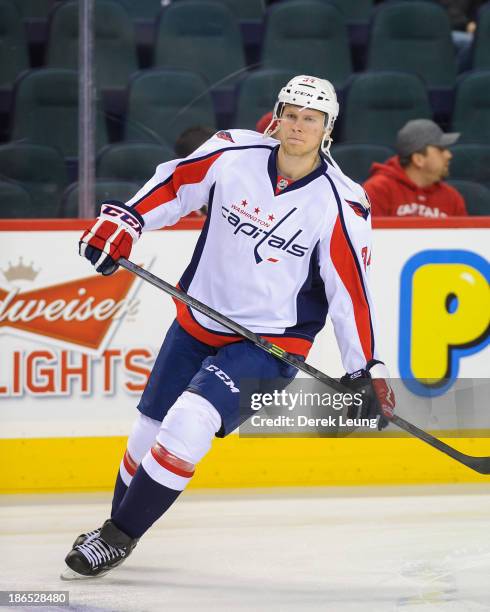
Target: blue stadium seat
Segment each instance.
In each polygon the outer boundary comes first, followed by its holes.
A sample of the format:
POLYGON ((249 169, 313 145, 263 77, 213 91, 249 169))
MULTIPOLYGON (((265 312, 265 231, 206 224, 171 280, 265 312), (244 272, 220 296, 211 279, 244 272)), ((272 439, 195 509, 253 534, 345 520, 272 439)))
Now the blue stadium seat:
POLYGON ((479 143, 486 144, 490 142, 490 70, 468 73, 459 81, 456 92, 455 103, 452 119, 452 130, 462 133, 458 143, 479 143))
POLYGON ((370 34, 367 66, 369 70, 394 70, 408 72, 418 75, 424 82, 430 93, 432 105, 437 113, 448 114, 452 105, 452 90, 455 85, 457 70, 455 54, 451 36, 451 29, 447 11, 436 3, 418 0, 387 2, 379 5, 373 16, 370 34))
POLYGON ((290 70, 298 74, 320 75, 331 81, 337 88, 342 87, 353 71, 345 21, 341 12, 333 5, 315 0, 293 0, 271 6, 267 16, 262 55, 262 69, 290 70))
POLYGON ((345 174, 358 183, 362 183, 368 178, 372 164, 376 162, 382 163, 395 154, 394 150, 386 146, 380 145, 358 144, 337 144, 332 147, 332 156, 345 174))
POLYGON ((450 167, 451 179, 457 179, 468 180, 481 183, 490 189, 490 144, 457 144, 450 148, 453 155, 450 167))
POLYGON ((107 179, 116 179, 136 183, 141 186, 149 180, 154 173, 157 165, 176 157, 175 156, 172 149, 168 146, 149 143, 119 143, 105 147, 99 154, 97 162, 97 177, 107 179))
POLYGON ((22 186, 28 192, 32 206, 35 210, 29 217, 56 217, 58 210, 62 193, 68 182, 67 173, 63 157, 54 149, 43 145, 11 142, 0 146, 0 180, 14 181, 22 186))
POLYGON ((486 2, 481 8, 478 15, 477 28, 475 35, 473 54, 473 66, 475 69, 486 70, 490 70, 490 2, 486 2))
MULTIPOLYGON (((94 32, 95 40, 94 49, 96 82, 100 89, 125 89, 128 83, 130 75, 138 69, 136 54, 133 25, 128 15, 122 6, 112 0, 96 0, 94 14, 94 32)), ((47 52, 47 66, 55 68, 77 69, 79 48, 78 40, 79 4, 76 0, 62 3, 53 13, 50 20, 49 37, 47 52)))
POLYGON ((347 91, 347 97, 342 117, 342 140, 353 143, 377 144, 393 147, 395 142, 397 131, 409 120, 419 118, 431 118, 431 110, 426 90, 422 81, 416 75, 399 72, 366 72, 354 77, 347 91))
POLYGON ((189 71, 154 70, 142 72, 133 79, 130 85, 125 140, 130 141, 149 142, 172 147, 177 137, 187 128, 202 125, 214 128, 216 124, 213 106, 207 85, 201 76, 189 71))
MULTIPOLYGON (((65 157, 78 157, 78 117, 79 85, 77 71, 45 68, 31 71, 17 82, 14 94, 14 103, 12 133, 12 139, 27 142, 50 146, 56 149, 65 157)), ((107 130, 104 114, 97 103, 96 114, 96 145, 98 149, 107 144, 108 139, 107 130)))
POLYGON ((0 112, 5 112, 9 108, 12 90, 14 82, 21 72, 29 69, 29 63, 27 43, 21 14, 15 5, 9 0, 0 0, 0 112))
POLYGON ((246 69, 241 37, 237 19, 228 7, 218 2, 205 0, 187 0, 183 2, 175 2, 163 11, 158 25, 155 52, 155 67, 194 71, 204 77, 210 87, 219 88, 234 85, 246 69))
POLYGON ((31 199, 27 191, 18 183, 0 180, 0 219, 10 218, 37 218, 43 216, 38 214, 36 207, 32 203, 31 199))
POLYGON ((471 181, 452 179, 446 182, 451 185, 462 195, 465 201, 467 210, 469 215, 485 216, 490 215, 490 189, 481 184, 471 181))
MULTIPOLYGON (((95 181, 95 190, 94 197, 96 204, 95 214, 98 215, 100 211, 100 205, 104 200, 113 199, 125 202, 132 198, 135 193, 139 190, 140 186, 135 183, 126 181, 104 180, 100 179, 95 181)), ((79 204, 79 183, 74 183, 67 188, 64 193, 59 217, 77 217, 79 204)))
POLYGON ((257 122, 263 115, 273 110, 279 90, 296 74, 292 71, 274 70, 265 70, 252 71, 240 85, 238 91, 238 98, 237 111, 234 123, 235 128, 250 129, 254 130, 257 122))

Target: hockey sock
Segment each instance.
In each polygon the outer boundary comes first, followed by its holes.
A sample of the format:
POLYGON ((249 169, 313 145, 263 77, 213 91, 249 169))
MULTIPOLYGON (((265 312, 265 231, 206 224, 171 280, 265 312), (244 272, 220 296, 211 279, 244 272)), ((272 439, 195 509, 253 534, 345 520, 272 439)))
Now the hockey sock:
POLYGON ((111 518, 117 509, 125 494, 132 479, 136 472, 138 465, 131 456, 128 450, 126 450, 120 465, 115 485, 112 503, 111 518))
POLYGON ((141 464, 140 465, 122 501, 112 516, 113 522, 125 533, 132 538, 139 538, 147 531, 156 520, 162 516, 175 501, 182 491, 172 489, 157 482, 150 477, 141 464))
POLYGON ((120 463, 119 469, 115 484, 112 504, 111 517, 114 515, 126 492, 141 460, 155 441, 155 438, 161 424, 160 422, 140 413, 136 419, 129 437, 126 451, 120 463))
POLYGON ((112 503, 111 516, 112 517, 118 508, 124 496, 128 489, 128 487, 122 480, 120 472, 118 473, 115 485, 112 503))

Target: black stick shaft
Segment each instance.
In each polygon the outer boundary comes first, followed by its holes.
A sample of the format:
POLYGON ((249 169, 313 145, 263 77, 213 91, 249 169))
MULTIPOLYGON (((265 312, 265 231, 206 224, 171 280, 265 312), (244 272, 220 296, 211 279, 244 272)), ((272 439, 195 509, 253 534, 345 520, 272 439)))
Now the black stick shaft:
MULTIPOLYGON (((349 389, 336 380, 304 362, 272 343, 211 308, 125 258, 119 258, 118 263, 124 268, 175 298, 205 315, 239 335, 247 339, 263 350, 304 372, 329 386, 335 390, 344 393, 351 393, 349 389)), ((490 457, 475 457, 464 454, 395 414, 391 422, 412 435, 470 468, 482 474, 490 474, 490 457)))

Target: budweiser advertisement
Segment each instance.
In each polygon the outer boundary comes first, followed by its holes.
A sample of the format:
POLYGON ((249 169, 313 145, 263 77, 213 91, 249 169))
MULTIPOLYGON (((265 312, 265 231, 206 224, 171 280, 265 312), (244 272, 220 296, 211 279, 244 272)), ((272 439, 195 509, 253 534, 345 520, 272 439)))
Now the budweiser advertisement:
MULTIPOLYGON (((108 277, 97 274, 89 263, 77 255, 78 232, 2 232, 0 259, 0 408, 2 437, 36 437, 78 435, 125 435, 134 416, 138 398, 144 388, 165 332, 172 320, 175 310, 172 300, 123 269, 108 277)), ((150 236, 144 248, 135 252, 139 263, 176 283, 180 270, 174 259, 166 266, 162 253, 170 243, 176 249, 180 232, 165 232, 150 236)), ((192 244, 198 233, 185 231, 192 244)))

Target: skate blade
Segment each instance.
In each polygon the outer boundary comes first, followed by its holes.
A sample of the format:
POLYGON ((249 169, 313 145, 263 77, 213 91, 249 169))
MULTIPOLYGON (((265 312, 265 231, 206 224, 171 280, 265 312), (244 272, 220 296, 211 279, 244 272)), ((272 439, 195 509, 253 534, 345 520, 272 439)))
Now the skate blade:
POLYGON ((110 569, 93 576, 80 574, 76 572, 67 566, 64 571, 60 575, 60 579, 66 581, 93 579, 99 578, 107 574, 110 569))

